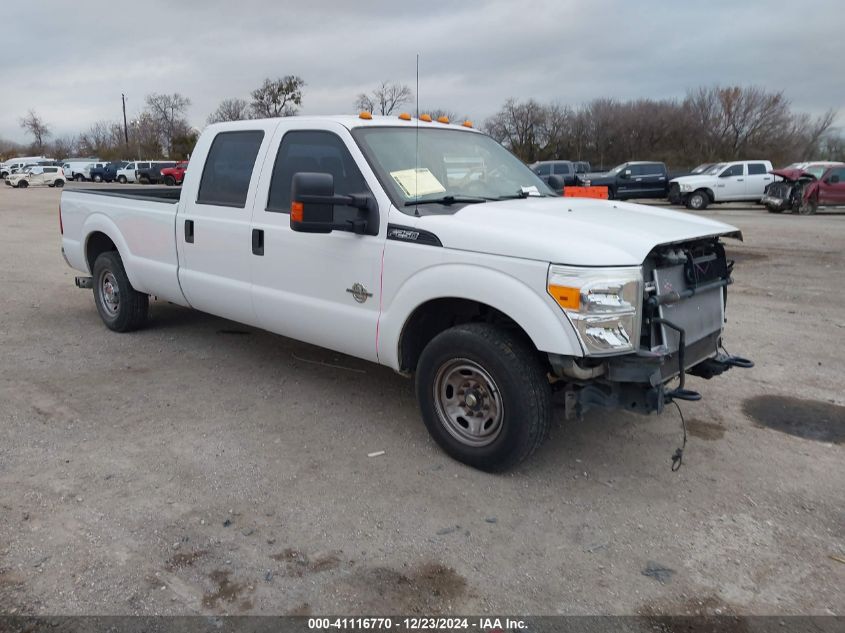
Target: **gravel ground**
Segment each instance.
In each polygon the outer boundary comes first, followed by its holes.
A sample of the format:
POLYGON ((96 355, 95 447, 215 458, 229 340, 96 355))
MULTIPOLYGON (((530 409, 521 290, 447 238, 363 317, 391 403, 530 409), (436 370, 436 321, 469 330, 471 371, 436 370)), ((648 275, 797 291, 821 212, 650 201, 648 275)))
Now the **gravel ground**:
POLYGON ((690 379, 704 401, 681 404, 691 432, 682 469, 670 473, 670 457, 682 438, 676 411, 655 418, 596 411, 579 422, 564 423, 560 406, 551 439, 534 458, 512 474, 492 477, 449 460, 429 439, 417 412, 411 382, 383 368, 203 314, 155 302, 151 327, 133 334, 112 334, 100 323, 89 291, 77 290, 59 251, 58 190, 0 188, 0 197, 0 612, 43 614, 396 613, 648 614, 652 613, 845 614, 845 505, 843 355, 845 348, 845 215, 777 216, 751 205, 712 208, 703 214, 740 226, 747 241, 728 250, 738 261, 728 303, 727 349, 753 358, 758 366, 708 381, 690 379))

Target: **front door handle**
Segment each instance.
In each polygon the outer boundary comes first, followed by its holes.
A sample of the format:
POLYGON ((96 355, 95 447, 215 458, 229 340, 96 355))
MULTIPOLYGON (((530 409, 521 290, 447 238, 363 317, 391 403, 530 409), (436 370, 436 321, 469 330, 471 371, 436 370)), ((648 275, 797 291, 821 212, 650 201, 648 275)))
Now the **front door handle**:
POLYGON ((184 227, 184 234, 186 243, 194 243, 194 220, 185 220, 184 227))
POLYGON ((259 229, 252 229, 252 251, 254 255, 263 256, 264 254, 264 231, 259 229))
POLYGON ((737 182, 741 182, 745 180, 742 178, 737 178, 737 182))

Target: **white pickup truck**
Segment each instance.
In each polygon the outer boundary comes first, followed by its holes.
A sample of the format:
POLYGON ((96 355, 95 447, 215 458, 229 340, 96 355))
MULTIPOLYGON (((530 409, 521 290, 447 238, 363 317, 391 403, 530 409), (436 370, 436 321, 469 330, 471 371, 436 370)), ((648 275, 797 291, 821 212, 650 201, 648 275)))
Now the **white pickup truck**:
POLYGON ((553 391, 561 391, 567 415, 579 415, 595 405, 646 413, 659 412, 673 399, 697 400, 700 396, 683 385, 688 373, 709 378, 731 367, 752 364, 722 351, 721 341, 732 262, 727 261, 720 237, 742 238, 736 228, 697 216, 619 202, 558 197, 524 164, 489 137, 465 125, 363 115, 359 117, 293 117, 214 124, 204 130, 181 188, 66 190, 61 199, 62 251, 69 265, 86 274, 75 279, 79 287, 92 288, 97 311, 108 328, 122 333, 145 325, 151 296, 391 367, 404 375, 414 375, 421 414, 433 438, 454 458, 489 472, 507 469, 532 454, 549 434, 553 391))
POLYGON ((769 173, 772 169, 772 162, 765 160, 748 160, 718 163, 714 164, 702 173, 676 178, 670 181, 668 197, 670 202, 677 204, 682 203, 689 209, 702 210, 712 203, 743 201, 759 202, 764 196, 766 187, 774 181, 773 176, 769 173))

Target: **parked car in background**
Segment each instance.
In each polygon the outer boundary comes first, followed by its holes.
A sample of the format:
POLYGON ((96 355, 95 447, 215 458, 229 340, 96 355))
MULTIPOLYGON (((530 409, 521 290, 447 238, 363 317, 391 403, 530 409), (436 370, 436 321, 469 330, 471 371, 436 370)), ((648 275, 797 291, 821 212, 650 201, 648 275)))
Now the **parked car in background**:
POLYGON ((117 169, 115 180, 121 184, 134 183, 137 163, 135 162, 129 162, 121 168, 117 169))
POLYGON ((663 162, 643 161, 630 161, 617 166, 605 173, 593 173, 577 174, 576 183, 581 186, 607 187, 608 199, 665 198, 667 194, 668 180, 668 171, 666 166, 663 162))
POLYGON ((766 186, 774 181, 771 162, 766 160, 719 162, 702 174, 675 178, 670 183, 669 201, 675 204, 683 204, 692 210, 704 210, 709 204, 736 201, 753 201, 758 202, 763 198, 766 186))
POLYGON ((136 169, 135 180, 142 184, 156 184, 163 181, 163 177, 161 171, 164 168, 175 167, 176 161, 150 161, 143 163, 138 163, 136 169))
POLYGON ((25 166, 37 164, 41 161, 49 160, 43 156, 35 156, 33 157, 17 157, 9 159, 0 165, 0 178, 4 179, 11 174, 20 172, 25 166))
POLYGON ((567 160, 555 160, 553 161, 539 161, 528 166, 548 185, 560 195, 564 186, 571 186, 576 184, 576 166, 574 162, 567 160))
POLYGON ((102 180, 106 182, 112 182, 116 180, 118 171, 128 165, 128 161, 112 161, 105 165, 102 172, 102 180))
POLYGON ((161 169, 161 175, 165 185, 170 186, 181 185, 184 179, 185 174, 188 167, 188 161, 181 161, 174 166, 161 169))
POLYGON ((99 162, 90 164, 83 169, 82 172, 86 179, 95 182, 103 182, 107 167, 110 163, 99 162))
POLYGON ((590 173, 592 170, 590 163, 585 161, 574 161, 573 164, 575 168, 576 173, 579 174, 590 173))
POLYGON ((61 169, 56 166, 48 166, 32 165, 25 168, 20 173, 8 175, 5 180, 6 185, 18 188, 25 188, 29 186, 36 186, 63 187, 65 182, 64 175, 61 169))
POLYGON ((780 213, 786 211, 802 214, 814 214, 820 206, 845 206, 845 163, 837 162, 816 162, 814 163, 797 163, 805 167, 789 167, 772 171, 773 176, 779 176, 781 180, 769 184, 761 201, 771 213, 780 213))
POLYGON ((83 181, 87 179, 84 173, 85 168, 94 163, 99 162, 100 158, 71 158, 65 160, 63 164, 63 170, 66 180, 83 181))

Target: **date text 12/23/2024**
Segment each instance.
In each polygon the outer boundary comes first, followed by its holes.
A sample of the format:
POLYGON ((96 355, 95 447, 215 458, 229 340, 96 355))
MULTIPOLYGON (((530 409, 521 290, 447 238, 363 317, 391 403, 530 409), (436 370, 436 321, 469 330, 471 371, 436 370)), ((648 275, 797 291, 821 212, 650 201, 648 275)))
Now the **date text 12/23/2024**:
POLYGON ((514 631, 526 629, 527 625, 525 621, 521 619, 490 617, 479 617, 475 618, 461 617, 403 617, 399 618, 383 617, 339 617, 335 618, 308 618, 308 630, 330 630, 334 629, 347 630, 433 630, 437 631, 450 630, 475 630, 489 632, 514 631))

